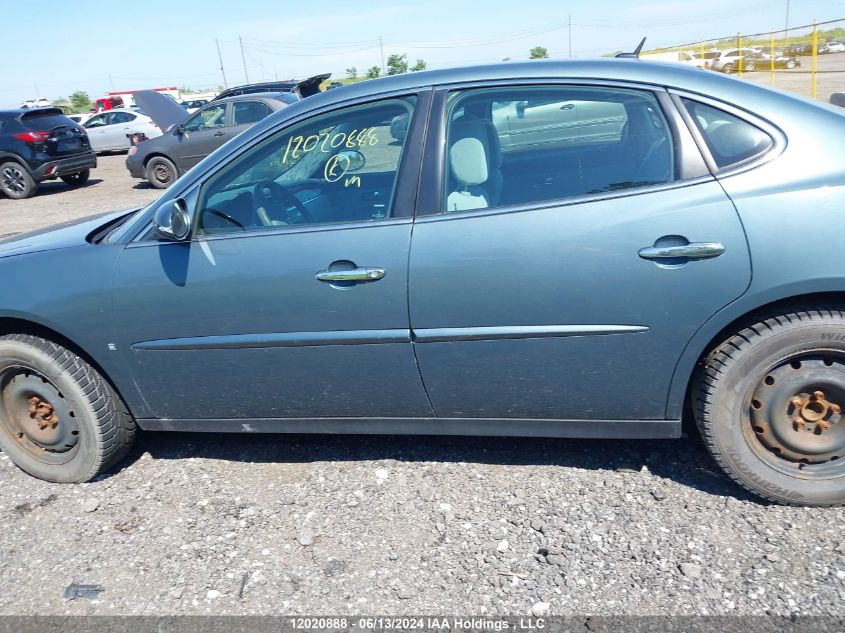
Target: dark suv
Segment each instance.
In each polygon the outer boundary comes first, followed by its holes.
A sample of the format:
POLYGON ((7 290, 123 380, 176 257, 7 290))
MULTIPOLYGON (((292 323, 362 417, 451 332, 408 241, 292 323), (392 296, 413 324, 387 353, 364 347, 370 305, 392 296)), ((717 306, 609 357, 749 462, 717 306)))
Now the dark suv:
POLYGON ((85 183, 89 177, 90 169, 96 167, 96 155, 91 148, 85 129, 65 116, 59 108, 41 108, 0 111, 0 190, 12 199, 28 198, 36 192, 38 182, 51 179, 60 178, 67 184, 77 186, 85 183))

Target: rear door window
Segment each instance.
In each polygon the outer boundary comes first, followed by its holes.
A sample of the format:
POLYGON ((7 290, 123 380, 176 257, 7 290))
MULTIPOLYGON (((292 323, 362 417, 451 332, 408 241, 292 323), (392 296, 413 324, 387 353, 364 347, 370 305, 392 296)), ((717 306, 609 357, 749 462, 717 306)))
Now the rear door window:
POLYGON ((447 141, 444 207, 447 212, 534 203, 630 189, 671 182, 676 176, 672 133, 654 94, 643 90, 579 86, 482 89, 455 93, 450 107, 447 141))
POLYGON ((748 162, 767 152, 773 145, 773 140, 766 132, 746 121, 715 107, 689 99, 683 98, 683 103, 698 128, 717 167, 722 170, 748 162))
POLYGON ((273 112, 272 110, 266 103, 258 101, 246 101, 242 102, 237 102, 233 104, 233 126, 254 123, 261 120, 273 112))

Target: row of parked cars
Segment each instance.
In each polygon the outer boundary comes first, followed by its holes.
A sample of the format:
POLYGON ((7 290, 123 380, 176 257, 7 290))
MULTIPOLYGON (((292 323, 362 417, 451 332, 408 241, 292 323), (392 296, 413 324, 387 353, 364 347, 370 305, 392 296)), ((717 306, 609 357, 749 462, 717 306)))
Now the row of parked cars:
POLYGON ((323 74, 301 81, 269 82, 236 87, 223 91, 211 101, 182 104, 155 91, 135 92, 136 106, 113 109, 91 115, 66 115, 57 107, 29 107, 0 112, 0 191, 13 200, 27 198, 36 194, 38 182, 59 179, 74 187, 85 184, 96 166, 98 152, 128 151, 126 165, 133 177, 147 180, 156 188, 167 188, 182 174, 224 143, 268 115, 296 101, 319 92, 320 86, 330 75, 323 74))
MULTIPOLYGON (((772 50, 762 47, 734 47, 725 49, 678 51, 650 54, 643 57, 657 61, 670 61, 726 73, 732 73, 740 70, 750 72, 770 69, 773 61, 775 69, 793 69, 802 66, 798 57, 812 54, 812 45, 797 44, 772 50)), ((828 54, 845 52, 845 43, 830 40, 817 49, 819 54, 828 54)))

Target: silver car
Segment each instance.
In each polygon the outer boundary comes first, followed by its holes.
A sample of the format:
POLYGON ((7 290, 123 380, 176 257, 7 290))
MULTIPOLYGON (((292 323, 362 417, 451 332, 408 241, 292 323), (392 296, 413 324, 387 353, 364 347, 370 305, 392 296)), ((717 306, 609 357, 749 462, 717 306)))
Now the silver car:
POLYGON ((92 148, 97 152, 129 150, 131 145, 128 135, 142 132, 148 138, 160 137, 162 133, 150 117, 136 110, 120 108, 110 110, 94 115, 83 124, 86 129, 92 148))

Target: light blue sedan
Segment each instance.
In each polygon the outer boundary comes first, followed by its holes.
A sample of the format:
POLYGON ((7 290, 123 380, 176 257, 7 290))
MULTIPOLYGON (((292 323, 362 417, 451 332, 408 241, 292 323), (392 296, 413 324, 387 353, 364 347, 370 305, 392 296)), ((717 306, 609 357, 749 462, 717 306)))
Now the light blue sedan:
POLYGON ((85 482, 118 462, 131 444, 137 428, 152 430, 306 433, 381 433, 623 438, 678 438, 685 411, 691 411, 714 458, 736 482, 771 501, 819 506, 845 502, 845 265, 842 236, 845 219, 845 116, 840 110, 683 65, 624 59, 507 64, 401 75, 338 88, 290 105, 212 153, 145 209, 112 214, 0 242, 0 446, 22 470, 49 481, 85 482))

